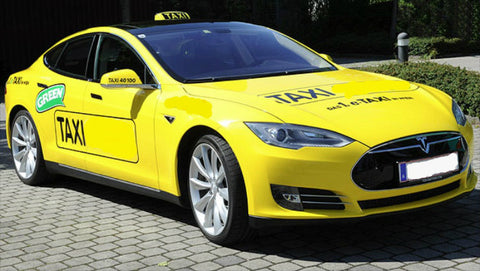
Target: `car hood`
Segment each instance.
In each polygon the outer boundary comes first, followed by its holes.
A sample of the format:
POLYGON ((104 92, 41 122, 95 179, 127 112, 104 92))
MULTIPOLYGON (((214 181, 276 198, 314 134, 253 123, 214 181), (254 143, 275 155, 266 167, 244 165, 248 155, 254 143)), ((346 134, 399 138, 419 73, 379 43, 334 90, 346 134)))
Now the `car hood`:
POLYGON ((184 90, 191 95, 225 100, 250 106, 275 116, 283 122, 317 127, 334 131, 348 136, 369 146, 374 146, 390 140, 406 136, 436 131, 457 131, 458 127, 451 112, 451 100, 447 95, 437 91, 431 91, 412 83, 395 78, 382 75, 346 69, 336 71, 240 80, 193 84, 184 84, 184 90))

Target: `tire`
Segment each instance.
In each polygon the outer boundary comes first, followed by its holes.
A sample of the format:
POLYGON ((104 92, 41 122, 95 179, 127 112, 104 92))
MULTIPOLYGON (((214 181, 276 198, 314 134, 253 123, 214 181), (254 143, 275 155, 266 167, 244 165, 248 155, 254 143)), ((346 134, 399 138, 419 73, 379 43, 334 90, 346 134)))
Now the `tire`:
POLYGON ((188 182, 189 198, 193 214, 199 227, 208 240, 221 245, 237 243, 251 236, 252 232, 248 224, 248 211, 246 194, 242 174, 237 160, 232 150, 226 141, 219 137, 214 135, 205 135, 198 140, 190 154, 190 161, 188 182))
POLYGON ((10 136, 12 158, 14 162, 16 173, 22 182, 29 185, 39 185, 44 183, 47 181, 48 173, 45 166, 41 145, 36 127, 30 114, 25 110, 20 110, 15 116, 11 126, 11 138, 10 136))

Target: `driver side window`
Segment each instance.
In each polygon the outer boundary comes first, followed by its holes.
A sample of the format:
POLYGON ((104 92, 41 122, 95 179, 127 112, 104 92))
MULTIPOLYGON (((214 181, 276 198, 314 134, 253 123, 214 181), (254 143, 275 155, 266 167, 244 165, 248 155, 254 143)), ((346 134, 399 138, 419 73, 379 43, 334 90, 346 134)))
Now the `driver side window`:
POLYGON ((103 74, 117 70, 124 69, 130 69, 136 72, 142 81, 142 83, 149 84, 154 84, 155 82, 148 69, 133 51, 123 42, 114 38, 104 36, 101 40, 96 70, 96 74, 95 78, 99 80, 103 74))

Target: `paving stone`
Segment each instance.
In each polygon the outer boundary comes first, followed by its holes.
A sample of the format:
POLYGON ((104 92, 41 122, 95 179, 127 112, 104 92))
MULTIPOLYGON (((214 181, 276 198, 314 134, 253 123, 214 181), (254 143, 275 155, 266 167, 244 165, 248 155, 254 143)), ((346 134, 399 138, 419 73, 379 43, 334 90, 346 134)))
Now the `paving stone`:
POLYGON ((261 259, 253 259, 255 260, 250 260, 243 263, 241 265, 246 267, 251 270, 257 270, 257 269, 266 267, 272 265, 272 263, 268 261, 261 259))
POLYGON ((178 269, 188 267, 194 264, 196 264, 192 261, 187 259, 178 259, 176 260, 168 261, 168 267, 172 269, 178 269))
POLYGON ((169 259, 161 255, 156 255, 158 256, 145 257, 138 261, 148 266, 158 266, 158 264, 163 263, 169 263, 170 261, 169 259))
POLYGON ((192 255, 192 253, 186 250, 175 250, 177 251, 173 251, 165 253, 162 255, 164 256, 171 259, 177 259, 187 257, 191 255, 192 255))
POLYGON ((100 269, 105 268, 112 267, 119 264, 120 263, 112 259, 103 259, 105 260, 96 261, 92 263, 89 264, 89 266, 90 266, 97 270, 100 269))
POLYGON ((110 259, 115 257, 119 255, 118 254, 111 251, 101 251, 103 252, 94 253, 89 255, 89 257, 94 258, 92 259, 99 260, 110 259))
POLYGON ((404 265, 405 265, 404 263, 392 261, 391 262, 387 261, 383 262, 373 262, 371 263, 372 265, 380 268, 384 270, 390 270, 394 269, 399 268, 404 265))
POLYGON ((15 268, 19 270, 31 270, 39 267, 45 264, 38 260, 23 260, 23 261, 19 263, 14 265, 15 268))
POLYGON ((144 267, 145 267, 145 265, 138 262, 127 262, 129 263, 125 263, 115 266, 115 269, 113 270, 123 270, 127 271, 134 270, 138 270, 144 267))
POLYGON ((144 257, 136 253, 130 253, 128 254, 123 254, 114 258, 116 260, 119 262, 123 263, 126 262, 136 261, 144 257))
POLYGON ((270 267, 270 269, 279 271, 288 270, 297 270, 301 269, 301 267, 292 263, 288 262, 286 262, 284 263, 276 264, 270 267))
POLYGON ((239 257, 234 255, 229 255, 231 256, 221 257, 213 261, 218 264, 219 264, 224 267, 226 266, 237 265, 245 261, 245 260, 239 257))
POLYGON ((1 270, 2 270, 7 267, 10 266, 17 264, 22 262, 22 260, 18 258, 14 257, 10 258, 8 258, 4 257, 6 258, 1 258, 0 263, 1 270))
POLYGON ((203 253, 199 253, 193 254, 189 256, 188 255, 188 260, 189 259, 197 263, 208 261, 212 261, 219 258, 217 257, 219 256, 209 253, 205 252, 203 253))
POLYGON ((457 264, 456 263, 452 261, 448 260, 431 260, 433 261, 429 261, 423 262, 426 264, 434 267, 437 269, 438 269, 442 270, 453 266, 457 264))
POLYGON ((221 268, 222 266, 216 263, 212 262, 202 262, 204 263, 200 263, 190 266, 191 269, 200 271, 209 270, 216 270, 221 268))
POLYGON ((72 250, 66 254, 74 258, 77 257, 85 256, 86 255, 90 255, 96 252, 88 248, 81 248, 83 249, 72 250))
POLYGON ((57 255, 53 255, 42 258, 41 261, 42 261, 46 263, 55 263, 67 260, 69 257, 67 255, 63 254, 55 254, 57 255))
POLYGON ((223 267, 220 269, 223 271, 247 271, 249 270, 245 268, 237 265, 233 266, 223 267))
POLYGON ((471 270, 480 270, 480 264, 478 263, 473 262, 469 262, 467 263, 463 263, 456 266, 454 267, 460 270, 470 271, 471 270))
POLYGON ((324 269, 333 271, 342 270, 347 270, 351 268, 352 268, 352 266, 346 263, 322 263, 324 264, 320 264, 320 267, 324 268, 324 269))
POLYGON ((58 262, 54 263, 53 263, 46 265, 38 267, 37 270, 44 271, 62 270, 63 270, 68 267, 65 264, 58 262))
POLYGON ((308 267, 301 270, 303 271, 326 271, 326 270, 318 266, 312 266, 310 267, 308 267))
POLYGON ((357 266, 356 266, 349 269, 349 271, 382 271, 382 269, 377 267, 365 264, 357 266))

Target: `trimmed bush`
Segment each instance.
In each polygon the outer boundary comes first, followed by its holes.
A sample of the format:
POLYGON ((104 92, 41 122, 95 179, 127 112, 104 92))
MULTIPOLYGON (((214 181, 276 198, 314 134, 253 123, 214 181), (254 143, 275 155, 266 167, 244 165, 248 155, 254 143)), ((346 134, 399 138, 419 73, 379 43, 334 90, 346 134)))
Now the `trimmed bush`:
POLYGON ((410 38, 409 51, 410 55, 418 55, 422 56, 427 59, 435 58, 440 55, 456 54, 461 53, 471 53, 480 52, 480 42, 474 42, 472 41, 468 42, 459 38, 448 38, 442 36, 438 37, 414 37, 410 38))
POLYGON ((443 65, 431 62, 421 62, 417 63, 413 63, 401 64, 395 63, 371 67, 364 67, 362 70, 384 74, 401 78, 410 81, 425 84, 441 90, 453 97, 462 108, 465 113, 472 116, 480 117, 480 73, 465 70, 458 67, 454 67, 449 65, 443 65))

